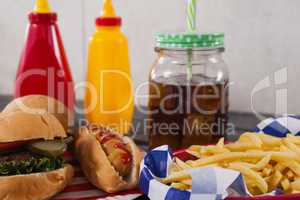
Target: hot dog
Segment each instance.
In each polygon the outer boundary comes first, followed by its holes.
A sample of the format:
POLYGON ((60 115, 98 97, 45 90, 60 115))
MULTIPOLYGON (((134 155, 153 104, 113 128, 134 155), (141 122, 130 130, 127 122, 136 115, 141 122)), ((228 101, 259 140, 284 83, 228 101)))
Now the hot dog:
POLYGON ((132 163, 132 156, 130 148, 122 139, 113 134, 108 131, 99 131, 96 135, 96 137, 103 148, 109 160, 113 166, 119 173, 122 176, 126 176, 130 174, 132 163))
POLYGON ((80 130, 77 138, 75 144, 76 153, 79 159, 83 171, 88 179, 97 187, 107 192, 111 193, 134 188, 137 186, 138 181, 139 165, 142 158, 142 153, 130 138, 121 136, 113 131, 109 129, 101 127, 96 128, 89 126, 80 128, 80 130))

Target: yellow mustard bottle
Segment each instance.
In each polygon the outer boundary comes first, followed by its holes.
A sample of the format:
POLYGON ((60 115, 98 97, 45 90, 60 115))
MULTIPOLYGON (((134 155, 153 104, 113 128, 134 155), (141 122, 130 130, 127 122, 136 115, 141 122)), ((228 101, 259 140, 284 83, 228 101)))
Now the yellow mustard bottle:
POLYGON ((114 129, 122 134, 127 134, 130 130, 132 121, 132 117, 134 109, 133 96, 133 88, 132 83, 128 47, 128 42, 126 36, 121 31, 121 18, 116 16, 111 0, 104 0, 102 15, 96 19, 96 31, 89 42, 87 80, 85 96, 84 101, 85 115, 89 123, 100 124, 114 129))

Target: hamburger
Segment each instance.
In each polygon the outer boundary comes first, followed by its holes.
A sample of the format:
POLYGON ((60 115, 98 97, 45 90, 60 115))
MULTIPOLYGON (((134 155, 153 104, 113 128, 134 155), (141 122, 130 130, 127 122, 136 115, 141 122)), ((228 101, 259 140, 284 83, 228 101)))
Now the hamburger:
POLYGON ((0 114, 0 199, 11 200, 39 200, 48 199, 64 189, 67 185, 71 183, 74 172, 73 167, 65 162, 63 155, 67 148, 68 139, 64 128, 55 116, 46 112, 42 113, 29 113, 18 111, 0 114))

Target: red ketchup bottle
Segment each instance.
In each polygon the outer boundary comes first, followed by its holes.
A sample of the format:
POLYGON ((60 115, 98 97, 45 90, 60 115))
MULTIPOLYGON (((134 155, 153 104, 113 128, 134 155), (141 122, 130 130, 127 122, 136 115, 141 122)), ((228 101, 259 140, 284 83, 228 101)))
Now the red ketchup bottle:
POLYGON ((74 90, 74 85, 60 34, 57 23, 57 14, 50 10, 47 0, 37 0, 34 11, 29 14, 29 19, 30 23, 27 32, 26 42, 22 53, 17 74, 15 86, 14 96, 18 97, 37 94, 38 95, 44 95, 53 97, 62 102, 71 110, 74 110, 75 97, 74 90))

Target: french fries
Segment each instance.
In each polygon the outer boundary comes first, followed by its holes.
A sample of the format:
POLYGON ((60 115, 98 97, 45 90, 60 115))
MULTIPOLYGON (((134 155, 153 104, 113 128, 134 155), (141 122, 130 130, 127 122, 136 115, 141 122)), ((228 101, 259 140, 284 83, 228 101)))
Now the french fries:
POLYGON ((216 147, 223 148, 224 146, 225 138, 224 137, 220 139, 216 145, 216 147))
POLYGON ((271 159, 271 154, 268 155, 263 158, 258 162, 257 163, 256 165, 251 168, 251 169, 258 170, 256 171, 262 170, 267 166, 271 159))
POLYGON ((179 159, 177 158, 175 158, 175 160, 178 166, 183 169, 191 169, 192 167, 187 164, 179 159))
POLYGON ((227 144, 224 143, 224 138, 220 139, 216 145, 204 146, 193 145, 186 151, 198 159, 184 162, 177 158, 175 160, 175 165, 167 177, 161 180, 163 183, 168 184, 175 188, 183 190, 191 189, 192 185, 191 175, 189 174, 189 170, 192 169, 206 167, 220 167, 233 170, 238 171, 242 174, 249 190, 254 195, 261 195, 272 191, 276 188, 280 188, 286 193, 295 193, 300 192, 300 137, 289 135, 285 138, 279 138, 264 134, 250 133, 246 133, 241 135, 238 141, 233 143, 227 144))
POLYGON ((268 184, 268 190, 271 191, 275 189, 279 184, 282 179, 283 176, 281 172, 277 170, 276 170, 272 177, 271 178, 268 184))
POLYGON ((267 193, 268 189, 268 186, 266 181, 255 171, 242 165, 234 164, 236 163, 231 163, 228 168, 234 170, 238 171, 243 175, 253 180, 255 184, 260 190, 263 193, 267 193))
POLYGON ((182 183, 173 183, 172 182, 171 187, 181 190, 186 190, 190 188, 190 186, 188 185, 186 185, 182 183))
POLYGON ((297 180, 293 182, 292 181, 291 186, 293 190, 297 190, 300 191, 300 180, 297 180))
POLYGON ((281 186, 283 189, 283 190, 287 192, 290 188, 290 181, 286 178, 281 181, 281 186))

